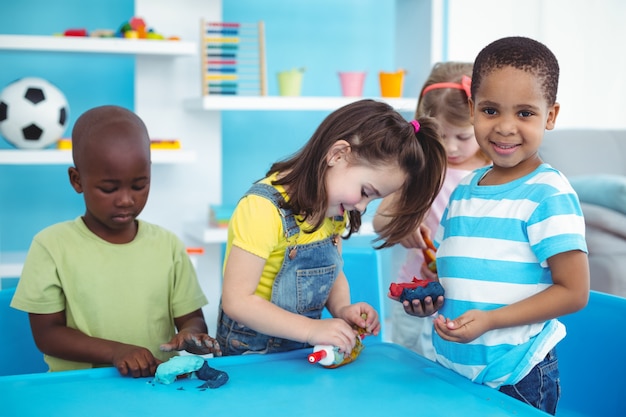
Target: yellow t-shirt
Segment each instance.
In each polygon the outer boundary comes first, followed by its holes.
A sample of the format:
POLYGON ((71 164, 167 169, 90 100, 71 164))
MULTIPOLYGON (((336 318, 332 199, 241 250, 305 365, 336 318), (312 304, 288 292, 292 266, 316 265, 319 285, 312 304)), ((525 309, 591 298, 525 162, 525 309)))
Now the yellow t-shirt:
MULTIPOLYGON (((347 213, 342 221, 336 221, 331 218, 326 218, 320 229, 312 233, 301 232, 291 237, 289 241, 285 238, 280 214, 275 205, 266 198, 255 195, 247 195, 241 199, 234 211, 229 224, 228 235, 225 258, 225 263, 233 245, 262 258, 266 261, 259 284, 255 294, 267 300, 271 300, 271 292, 274 280, 282 265, 286 248, 294 244, 300 245, 320 241, 336 234, 340 235, 344 232, 347 221, 347 213)), ((296 223, 304 230, 310 229, 311 225, 307 222, 300 222, 296 216, 296 223)), ((287 201, 288 199, 283 186, 274 186, 287 201)), ((276 175, 264 179, 259 182, 271 185, 271 181, 275 179, 276 175)))

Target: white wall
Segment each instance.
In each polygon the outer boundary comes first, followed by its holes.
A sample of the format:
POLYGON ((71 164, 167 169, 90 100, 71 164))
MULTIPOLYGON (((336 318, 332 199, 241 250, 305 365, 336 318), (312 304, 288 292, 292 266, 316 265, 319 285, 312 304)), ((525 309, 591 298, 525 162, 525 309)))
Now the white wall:
MULTIPOLYGON (((221 178, 222 162, 221 121, 220 112, 187 111, 183 106, 184 99, 201 97, 200 54, 190 57, 167 58, 153 57, 138 57, 136 64, 135 89, 135 110, 144 120, 153 138, 180 139, 183 148, 194 151, 197 156, 196 162, 183 165, 153 165, 150 198, 141 217, 172 230, 190 246, 202 245, 189 239, 184 235, 185 223, 208 225, 208 205, 221 203, 221 178)), ((178 36, 183 40, 199 43, 200 29, 200 18, 220 22, 222 14, 221 0, 135 0, 135 12, 137 16, 149 18, 148 24, 167 36, 178 36)), ((210 303, 203 310, 211 335, 215 333, 221 284, 221 247, 217 244, 205 245, 205 255, 195 259, 200 284, 210 303)))
MULTIPOLYGON (((196 152, 197 162, 182 166, 154 165, 152 171, 153 178, 149 201, 141 217, 164 226, 183 237, 183 225, 188 222, 208 221, 208 205, 221 203, 221 122, 219 112, 200 112, 186 111, 183 107, 184 100, 201 97, 200 55, 189 57, 168 58, 156 57, 138 57, 136 64, 135 91, 135 110, 145 121, 153 138, 180 139, 182 147, 196 152)), ((135 12, 137 16, 149 18, 149 25, 156 28, 166 36, 178 36, 183 40, 199 43, 200 19, 221 20, 221 0, 135 0, 135 12)))
POLYGON ((448 60, 473 60, 481 48, 500 37, 516 35, 527 36, 543 42, 554 52, 559 61, 561 72, 559 91, 557 99, 562 105, 556 128, 577 127, 610 128, 626 128, 626 77, 624 71, 626 67, 626 3, 622 0, 527 0, 522 2, 511 0, 448 0, 449 12, 448 33, 448 60))

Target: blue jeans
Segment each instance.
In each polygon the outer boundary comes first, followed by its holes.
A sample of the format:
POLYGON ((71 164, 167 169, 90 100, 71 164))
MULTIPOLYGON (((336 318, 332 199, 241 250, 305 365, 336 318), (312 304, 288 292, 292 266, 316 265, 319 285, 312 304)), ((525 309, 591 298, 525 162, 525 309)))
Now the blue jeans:
POLYGON ((499 391, 509 396, 519 400, 550 414, 555 415, 557 406, 561 393, 558 364, 558 360, 555 349, 552 349, 544 359, 539 363, 520 381, 514 385, 505 385, 500 387, 499 391))

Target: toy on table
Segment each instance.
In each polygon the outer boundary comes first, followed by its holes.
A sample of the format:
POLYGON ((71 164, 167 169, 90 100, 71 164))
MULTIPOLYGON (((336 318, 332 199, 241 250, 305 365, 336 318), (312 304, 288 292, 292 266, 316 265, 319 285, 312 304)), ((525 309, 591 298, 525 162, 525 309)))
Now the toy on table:
MULTIPOLYGON (((318 363, 327 368, 336 368, 354 361, 359 355, 364 348, 364 345, 361 340, 366 336, 367 333, 365 329, 355 326, 354 328, 358 331, 358 335, 355 346, 349 355, 345 355, 339 352, 338 347, 327 345, 315 345, 313 353, 308 355, 308 361, 311 363, 318 363)), ((366 317, 363 313, 362 317, 365 319, 366 317)))
POLYGON ((225 384, 229 378, 227 373, 210 367, 205 359, 199 356, 193 355, 186 355, 182 356, 174 356, 167 361, 159 364, 156 371, 154 380, 162 384, 170 384, 178 379, 187 377, 199 379, 205 381, 202 385, 198 386, 199 389, 213 388, 217 388, 225 384))
POLYGON ((414 277, 412 281, 408 283, 391 283, 389 290, 390 294, 393 298, 398 298, 401 303, 406 300, 410 302, 416 299, 418 299, 423 302, 425 298, 429 296, 434 300, 438 297, 445 295, 445 292, 439 281, 421 280, 414 277))

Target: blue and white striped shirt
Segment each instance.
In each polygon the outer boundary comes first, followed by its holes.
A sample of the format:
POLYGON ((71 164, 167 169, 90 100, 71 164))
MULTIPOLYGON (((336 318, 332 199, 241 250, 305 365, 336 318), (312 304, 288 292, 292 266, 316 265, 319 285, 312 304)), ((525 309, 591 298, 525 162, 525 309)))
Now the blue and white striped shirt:
MULTIPOLYGON (((470 309, 491 310, 522 300, 542 291, 552 284, 551 272, 547 264, 547 259, 559 253, 575 250, 587 252, 584 220, 578 198, 566 178, 558 171, 543 163, 533 173, 506 184, 491 186, 479 186, 478 182, 491 167, 478 169, 462 180, 451 196, 435 238, 439 279, 446 292, 444 305, 439 312, 447 318, 454 319, 470 309)), ((433 339, 438 361, 475 382, 494 387, 518 383, 565 335, 565 328, 556 318, 547 322, 493 330, 466 344, 445 341, 433 331, 433 339)))

